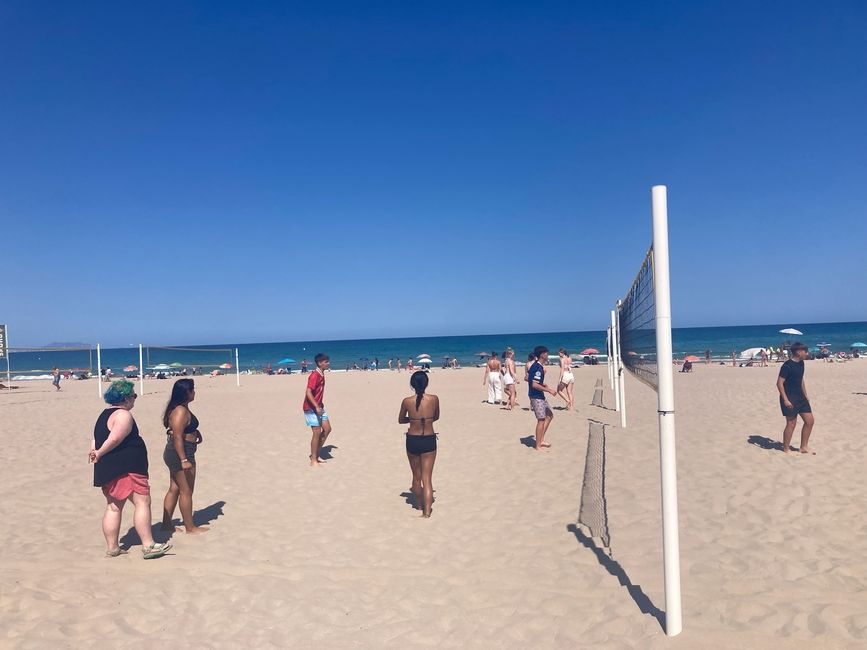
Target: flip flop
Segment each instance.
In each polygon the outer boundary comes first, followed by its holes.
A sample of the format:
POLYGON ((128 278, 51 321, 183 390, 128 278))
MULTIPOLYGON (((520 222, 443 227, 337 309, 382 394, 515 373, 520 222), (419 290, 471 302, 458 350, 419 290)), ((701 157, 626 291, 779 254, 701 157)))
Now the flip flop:
POLYGON ((155 543, 147 547, 142 547, 142 552, 144 560, 159 558, 166 554, 172 547, 171 543, 166 542, 161 544, 155 543))
POLYGON ((109 558, 114 558, 119 556, 128 552, 128 550, 120 547, 114 550, 107 550, 105 556, 109 558))

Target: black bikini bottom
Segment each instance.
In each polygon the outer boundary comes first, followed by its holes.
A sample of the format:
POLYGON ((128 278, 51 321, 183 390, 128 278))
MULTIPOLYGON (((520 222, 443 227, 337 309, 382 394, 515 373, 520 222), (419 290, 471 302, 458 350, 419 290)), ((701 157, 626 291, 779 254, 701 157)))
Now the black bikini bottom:
POLYGON ((427 453, 435 452, 437 449, 437 438, 435 434, 425 435, 414 435, 406 434, 406 450, 408 454, 417 456, 427 453))

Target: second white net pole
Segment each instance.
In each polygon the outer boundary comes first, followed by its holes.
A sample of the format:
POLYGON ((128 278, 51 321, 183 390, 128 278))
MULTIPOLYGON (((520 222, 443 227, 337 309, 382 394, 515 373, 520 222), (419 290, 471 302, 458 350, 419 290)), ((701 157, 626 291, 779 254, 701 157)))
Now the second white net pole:
POLYGON ((659 422, 664 574, 665 604, 665 631, 668 636, 674 636, 682 632, 682 618, 676 462, 672 354, 670 286, 667 205, 667 187, 655 185, 652 189, 654 290, 656 314, 656 337, 658 380, 658 418, 659 422))
POLYGON ((622 360, 622 354, 620 334, 620 312, 621 300, 616 303, 615 324, 615 347, 617 351, 616 373, 615 382, 616 380, 620 399, 620 419, 622 428, 626 428, 627 424, 626 417, 625 378, 625 369, 622 360))
POLYGON ((140 395, 144 395, 144 375, 143 352, 143 345, 139 343, 139 365, 140 395))

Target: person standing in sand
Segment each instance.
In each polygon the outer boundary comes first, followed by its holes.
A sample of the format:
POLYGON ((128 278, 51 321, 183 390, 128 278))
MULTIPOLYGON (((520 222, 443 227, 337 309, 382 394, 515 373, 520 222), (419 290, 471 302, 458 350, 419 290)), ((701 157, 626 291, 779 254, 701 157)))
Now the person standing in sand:
POLYGON ((517 403, 516 394, 517 374, 514 359, 514 352, 511 348, 507 348, 503 354, 503 383, 505 391, 508 396, 507 409, 512 410, 517 403))
POLYGON ((433 500, 432 473, 436 457, 437 445, 437 436, 432 425, 441 417, 438 396, 425 393, 429 380, 428 374, 422 371, 417 371, 411 377, 410 384, 416 394, 402 400, 397 423, 409 425, 406 434, 406 451, 412 474, 412 484, 411 491, 415 497, 416 507, 421 509, 423 518, 430 518, 433 500))
POLYGON ((524 366, 524 381, 529 384, 530 369, 532 365, 537 359, 534 353, 530 353, 524 366))
POLYGON ((799 414, 803 422, 799 452, 803 454, 811 453, 808 444, 814 423, 814 419, 804 381, 804 360, 808 355, 807 346, 797 341, 790 348, 791 358, 784 362, 780 370, 776 385, 780 396, 780 405, 782 413, 786 420, 786 424, 783 436, 783 452, 788 454, 791 449, 790 445, 799 414))
POLYGON ((560 348, 559 353, 559 357, 561 372, 557 390, 557 394, 566 401, 568 410, 572 410, 574 405, 573 395, 574 375, 572 369, 572 360, 565 348, 560 348))
POLYGON ((710 350, 709 348, 705 350, 705 364, 709 366, 711 359, 711 348, 710 350))
POLYGON ((52 378, 52 383, 57 392, 61 390, 60 385, 61 378, 61 374, 58 367, 54 366, 51 372, 52 378))
POLYGON ((89 454, 89 461, 94 464, 94 486, 101 487, 107 503, 102 522, 102 527, 107 546, 106 557, 116 557, 127 552, 119 546, 119 535, 123 509, 128 499, 134 503, 134 527, 142 542, 142 551, 144 559, 153 559, 164 555, 171 547, 170 543, 158 544, 154 542, 151 530, 151 502, 148 478, 148 460, 147 449, 130 412, 137 398, 133 383, 125 380, 119 380, 112 383, 104 395, 104 400, 110 406, 99 415, 94 428, 93 440, 89 454))
POLYGON ((487 403, 492 404, 499 404, 502 400, 501 364, 496 352, 492 352, 490 357, 486 363, 483 375, 483 386, 487 385, 487 403))
POLYGON ((175 530, 172 521, 176 506, 179 506, 186 534, 197 534, 207 532, 208 528, 195 525, 193 518, 193 504, 192 499, 196 481, 197 466, 195 456, 198 444, 202 443, 202 436, 198 429, 199 423, 198 418, 189 410, 189 405, 195 398, 194 379, 178 379, 174 384, 170 398, 163 415, 162 424, 166 429, 167 443, 162 457, 169 471, 170 484, 164 499, 162 527, 165 530, 175 530))
POLYGON ((401 359, 398 357, 396 360, 396 367, 398 374, 401 370, 401 366, 402 367, 401 363, 401 359))
POLYGON ((303 410, 306 424, 310 427, 312 433, 309 459, 311 467, 316 467, 324 462, 320 458, 322 446, 333 429, 324 405, 325 372, 330 366, 330 361, 328 355, 320 353, 315 356, 314 360, 316 367, 308 378, 303 405, 303 410))
POLYGON ((545 442, 545 435, 554 416, 545 398, 545 392, 555 396, 558 392, 544 384, 545 373, 544 366, 548 358, 548 349, 544 346, 537 346, 532 354, 536 358, 529 370, 529 381, 528 394, 530 401, 530 407, 536 418, 535 437, 535 450, 551 447, 550 443, 545 442))

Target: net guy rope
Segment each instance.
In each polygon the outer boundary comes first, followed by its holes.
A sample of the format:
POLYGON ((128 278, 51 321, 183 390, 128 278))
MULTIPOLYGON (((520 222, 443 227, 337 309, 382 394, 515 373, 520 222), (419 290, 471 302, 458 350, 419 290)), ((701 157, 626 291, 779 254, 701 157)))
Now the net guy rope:
MULTIPOLYGON (((613 318, 615 369, 622 381, 622 368, 626 368, 637 378, 657 392, 660 457, 665 606, 665 632, 672 637, 682 632, 682 617, 677 492, 671 325, 667 200, 667 187, 654 185, 652 193, 653 241, 636 278, 623 300, 617 303, 617 316, 613 318)), ((619 406, 621 410, 621 423, 625 427, 625 399, 622 383, 615 378, 615 389, 619 389, 619 406)))

